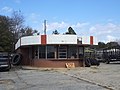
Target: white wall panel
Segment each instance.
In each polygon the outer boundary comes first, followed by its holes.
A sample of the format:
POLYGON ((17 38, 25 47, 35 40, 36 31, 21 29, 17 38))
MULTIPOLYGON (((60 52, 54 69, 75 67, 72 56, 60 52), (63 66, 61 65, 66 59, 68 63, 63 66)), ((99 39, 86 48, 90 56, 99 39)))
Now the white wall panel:
POLYGON ((24 45, 34 45, 41 44, 41 36, 25 36, 27 37, 22 37, 21 39, 21 43, 22 47, 24 45))
POLYGON ((20 46, 20 38, 15 45, 15 49, 19 48, 20 46))
MULTIPOLYGON (((82 44, 90 44, 90 36, 82 36, 82 44)), ((93 45, 98 45, 98 43, 97 38, 93 36, 93 45)))
POLYGON ((98 41, 96 37, 93 37, 93 41, 94 41, 93 45, 98 45, 98 41))
MULTIPOLYGON (((47 39, 46 42, 47 40, 46 44, 77 44, 77 35, 47 35, 47 39)), ((41 35, 37 35, 39 36, 30 36, 22 37, 20 41, 20 38, 18 41, 15 46, 15 49, 19 48, 20 46, 29 45, 40 45, 41 43, 41 35), (20 43, 21 40, 21 44, 20 43)), ((90 44, 90 36, 82 36, 82 44, 90 44)), ((96 45, 98 44, 97 38, 93 37, 93 44, 96 45)))
POLYGON ((82 36, 82 44, 90 44, 90 36, 82 36))
POLYGON ((47 35, 47 44, 77 44, 77 35, 47 35))

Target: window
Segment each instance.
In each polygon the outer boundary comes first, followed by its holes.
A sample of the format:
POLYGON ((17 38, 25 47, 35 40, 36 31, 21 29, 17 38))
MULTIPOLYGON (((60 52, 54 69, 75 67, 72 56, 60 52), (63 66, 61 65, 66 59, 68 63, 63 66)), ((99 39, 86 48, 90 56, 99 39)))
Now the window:
POLYGON ((38 48, 35 48, 35 56, 37 57, 38 55, 38 59, 44 59, 51 58, 55 58, 55 49, 56 51, 55 46, 38 46, 38 48), (38 50, 38 51, 37 52, 37 50, 38 50))
POLYGON ((38 59, 39 58, 38 55, 38 46, 35 46, 34 49, 34 54, 33 58, 38 59))
POLYGON ((46 50, 46 46, 39 46, 39 58, 46 58, 46 52, 45 54, 46 50))
POLYGON ((55 58, 55 47, 53 46, 47 46, 47 58, 55 58))
POLYGON ((69 45, 68 52, 68 58, 77 58, 77 54, 78 56, 77 52, 78 52, 77 46, 73 45, 69 45))
POLYGON ((67 58, 67 47, 65 46, 59 46, 58 49, 58 58, 67 58))

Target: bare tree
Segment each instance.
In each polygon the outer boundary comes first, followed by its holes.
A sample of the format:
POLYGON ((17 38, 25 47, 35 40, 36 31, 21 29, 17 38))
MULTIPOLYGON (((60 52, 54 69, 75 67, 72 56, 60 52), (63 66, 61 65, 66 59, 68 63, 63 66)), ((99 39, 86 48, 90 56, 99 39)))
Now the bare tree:
POLYGON ((20 10, 18 11, 13 11, 11 18, 11 28, 15 36, 15 39, 18 40, 20 36, 19 34, 20 30, 24 27, 23 22, 24 24, 24 18, 20 10))

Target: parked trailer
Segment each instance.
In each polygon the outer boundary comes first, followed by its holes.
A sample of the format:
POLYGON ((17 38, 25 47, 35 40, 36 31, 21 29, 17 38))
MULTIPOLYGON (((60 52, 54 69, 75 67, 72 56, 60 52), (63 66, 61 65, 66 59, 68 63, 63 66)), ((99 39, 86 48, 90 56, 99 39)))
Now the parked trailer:
POLYGON ((106 63, 109 64, 111 62, 120 61, 120 46, 115 46, 117 47, 111 47, 103 49, 103 57, 106 63))

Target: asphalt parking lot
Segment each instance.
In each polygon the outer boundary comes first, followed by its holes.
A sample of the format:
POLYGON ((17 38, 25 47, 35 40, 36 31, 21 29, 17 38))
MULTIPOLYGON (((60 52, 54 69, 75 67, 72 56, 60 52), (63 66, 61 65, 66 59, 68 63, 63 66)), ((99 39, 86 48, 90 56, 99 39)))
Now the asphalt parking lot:
POLYGON ((98 66, 86 67, 80 67, 69 69, 61 68, 57 69, 49 68, 35 68, 27 67, 19 68, 14 67, 8 72, 0 72, 0 90, 120 90, 120 64, 116 63, 108 64, 101 63, 101 65, 97 67, 98 66))

